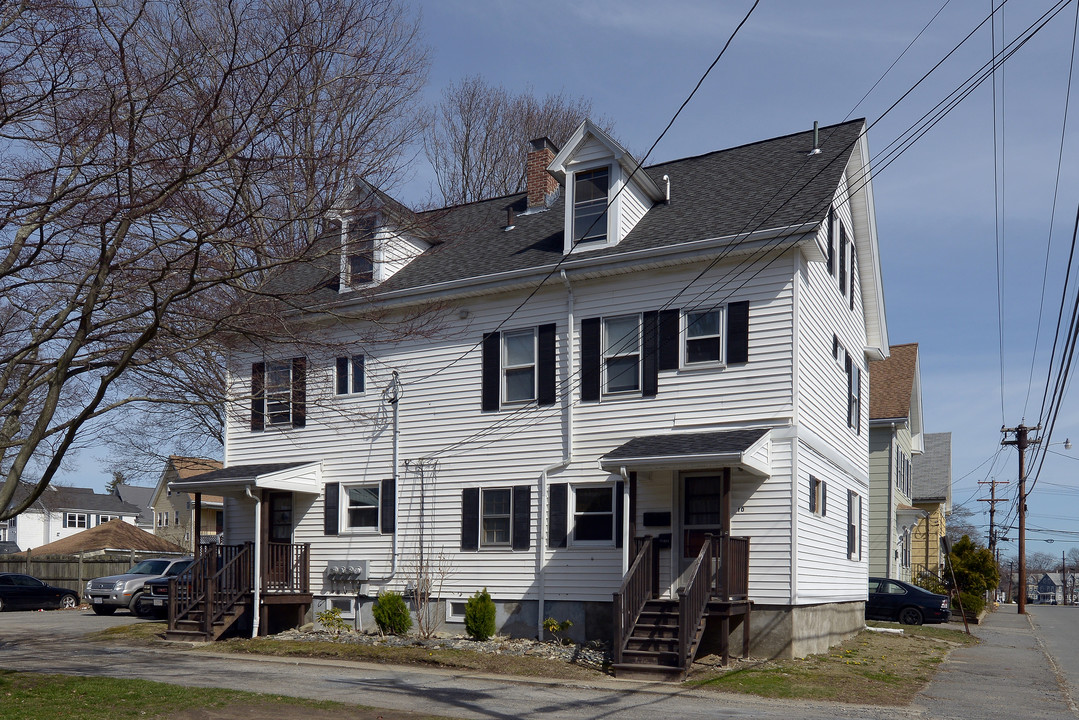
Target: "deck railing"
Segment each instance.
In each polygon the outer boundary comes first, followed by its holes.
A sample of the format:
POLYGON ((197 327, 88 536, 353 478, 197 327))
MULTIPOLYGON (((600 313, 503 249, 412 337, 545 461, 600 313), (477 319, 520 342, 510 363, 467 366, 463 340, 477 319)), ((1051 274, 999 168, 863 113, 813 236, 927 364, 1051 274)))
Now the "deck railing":
POLYGON ((267 593, 282 592, 308 593, 310 585, 310 544, 278 543, 267 543, 265 566, 262 585, 262 591, 267 593))
POLYGON ((614 595, 614 630, 613 661, 621 664, 623 651, 626 641, 647 601, 652 597, 654 569, 653 565, 652 536, 645 536, 636 546, 636 555, 620 588, 614 595))
POLYGON ((188 568, 169 581, 168 626, 170 630, 175 629, 177 621, 182 620, 200 610, 204 610, 203 619, 211 624, 226 599, 233 603, 252 589, 253 575, 253 547, 251 543, 240 545, 208 545, 200 547, 200 554, 188 568))

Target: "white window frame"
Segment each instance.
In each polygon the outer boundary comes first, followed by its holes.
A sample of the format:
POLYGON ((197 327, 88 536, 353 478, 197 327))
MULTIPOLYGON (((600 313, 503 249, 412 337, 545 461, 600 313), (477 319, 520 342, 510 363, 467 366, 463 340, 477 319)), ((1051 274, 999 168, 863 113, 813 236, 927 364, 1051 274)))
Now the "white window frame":
POLYGON ((382 518, 381 513, 381 482, 358 482, 356 483, 342 483, 340 487, 341 496, 340 507, 340 521, 339 526, 344 534, 355 534, 376 533, 380 531, 382 518), (352 506, 350 502, 349 489, 373 489, 376 499, 373 505, 352 506), (349 511, 353 509, 366 509, 371 507, 375 509, 375 521, 373 525, 351 525, 349 511))
POLYGON ((616 494, 617 486, 608 484, 599 485, 593 484, 572 485, 570 515, 572 526, 569 533, 570 542, 573 546, 586 547, 615 547, 615 535, 617 531, 617 499, 616 494), (582 540, 577 538, 578 516, 590 516, 599 517, 609 515, 611 522, 611 536, 607 539, 582 540), (611 503, 609 512, 591 512, 578 509, 578 491, 596 491, 608 491, 611 503))
POLYGON ((98 516, 98 525, 117 519, 121 519, 122 521, 122 516, 116 515, 103 514, 98 516))
POLYGON ((810 500, 809 510, 815 515, 822 517, 826 515, 826 511, 824 507, 825 496, 824 485, 824 481, 810 474, 809 478, 810 482, 809 486, 810 500))
POLYGON ((507 405, 522 404, 535 401, 538 395, 538 377, 539 373, 538 360, 538 342, 536 328, 525 328, 515 330, 503 331, 501 335, 501 368, 500 372, 501 394, 502 403, 507 405), (523 336, 527 334, 531 335, 532 347, 532 357, 530 363, 524 363, 512 364, 509 359, 508 344, 507 340, 509 336, 523 336), (528 398, 509 398, 509 372, 523 370, 531 368, 532 375, 531 394, 528 398))
POLYGON ((639 395, 642 388, 642 366, 643 362, 642 343, 643 330, 642 317, 640 313, 602 317, 601 348, 601 382, 602 394, 608 396, 639 395), (610 378, 608 367, 609 361, 636 356, 636 387, 613 390, 609 388, 610 378), (611 343, 608 332, 608 323, 616 321, 624 320, 635 317, 637 326, 635 347, 624 346, 625 338, 615 339, 619 344, 616 348, 617 352, 609 352, 611 343))
POLYGON ((264 378, 264 411, 265 423, 267 427, 277 427, 292 426, 292 389, 293 381, 291 360, 273 360, 266 362, 264 378), (274 373, 288 374, 282 390, 280 383, 271 383, 271 378, 274 373), (279 405, 278 409, 270 410, 274 404, 279 405), (285 409, 280 409, 281 405, 285 409), (279 417, 283 414, 284 418, 279 417))
POLYGON ((467 603, 467 599, 463 598, 462 599, 448 598, 445 600, 446 622, 463 623, 465 620, 465 616, 467 603))
MULTIPOLYGON (((572 178, 572 196, 570 200, 570 248, 607 246, 611 240, 611 226, 613 205, 611 199, 615 176, 614 168, 609 164, 604 164, 589 168, 582 168, 574 172, 572 178), (607 191, 603 201, 602 216, 606 221, 602 228, 603 236, 594 235, 589 238, 578 238, 577 225, 577 211, 579 204, 577 197, 577 182, 583 176, 601 171, 605 172, 607 177, 607 191)), ((599 207, 599 199, 587 201, 595 207, 599 207)), ((601 228, 598 222, 591 232, 596 233, 601 228)), ((582 232, 587 229, 583 227, 582 232)))
POLYGON ((681 340, 680 344, 681 354, 681 367, 686 368, 715 367, 726 365, 725 350, 727 331, 727 318, 726 305, 709 308, 703 308, 683 311, 681 319, 681 340), (689 340, 702 340, 711 338, 717 338, 719 346, 718 359, 690 362, 689 357, 689 340), (703 335, 693 338, 689 337, 690 325, 689 316, 710 313, 718 313, 718 330, 716 334, 703 335))
POLYGON ((334 358, 334 396, 343 397, 351 395, 363 395, 366 391, 366 354, 356 354, 334 358), (346 360, 345 392, 341 392, 341 377, 338 362, 341 358, 346 360), (358 374, 361 387, 357 390, 356 383, 358 374), (361 368, 357 374, 357 360, 361 368))
POLYGON ((65 512, 65 520, 64 524, 66 528, 89 528, 89 516, 87 513, 73 512, 65 512))
POLYGON ((341 290, 345 291, 353 288, 370 286, 377 281, 377 269, 378 235, 379 219, 377 213, 343 217, 341 223, 341 290), (369 261, 370 267, 370 279, 353 280, 352 258, 368 251, 368 244, 370 255, 369 261), (352 225, 370 224, 370 236, 357 240, 351 238, 352 225), (364 246, 362 251, 352 252, 352 246, 358 243, 364 246))
POLYGON ((479 548, 511 548, 513 537, 513 492, 511 487, 499 487, 495 488, 481 488, 480 493, 479 518, 479 548), (505 518, 506 526, 506 541, 487 541, 486 519, 488 519, 499 520, 505 518), (506 513, 493 513, 489 515, 486 511, 486 495, 493 493, 506 493, 508 500, 506 513))
POLYGON ((862 556, 862 533, 863 501, 861 495, 853 491, 848 490, 848 501, 849 503, 847 525, 849 534, 853 528, 852 541, 852 547, 848 548, 849 552, 848 556, 850 560, 860 561, 862 556))

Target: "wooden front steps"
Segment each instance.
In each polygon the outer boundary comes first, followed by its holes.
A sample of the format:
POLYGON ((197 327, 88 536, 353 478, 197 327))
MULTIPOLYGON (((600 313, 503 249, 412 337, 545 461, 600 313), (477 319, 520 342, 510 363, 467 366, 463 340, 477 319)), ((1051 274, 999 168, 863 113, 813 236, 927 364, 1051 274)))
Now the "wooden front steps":
POLYGON ((165 640, 196 642, 217 641, 240 619, 250 606, 250 601, 244 601, 233 606, 214 623, 208 633, 205 624, 204 610, 192 611, 184 618, 175 622, 174 627, 166 631, 165 640))
POLYGON ((628 637, 622 655, 622 662, 613 666, 618 677, 627 677, 675 680, 680 679, 684 672, 679 657, 679 609, 677 601, 671 600, 654 599, 647 601, 628 637))

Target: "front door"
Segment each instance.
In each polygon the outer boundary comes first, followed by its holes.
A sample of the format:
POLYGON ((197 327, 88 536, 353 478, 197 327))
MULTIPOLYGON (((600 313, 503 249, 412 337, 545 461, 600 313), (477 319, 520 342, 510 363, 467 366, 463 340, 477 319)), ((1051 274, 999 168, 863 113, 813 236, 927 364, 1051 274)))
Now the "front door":
POLYGON ((730 532, 730 479, 729 468, 719 472, 705 473, 683 473, 680 485, 681 495, 679 519, 680 525, 678 554, 680 558, 679 577, 676 587, 684 586, 688 579, 685 574, 699 554, 708 534, 719 536, 730 532))
POLYGON ((285 589, 289 587, 292 566, 291 549, 293 522, 293 498, 291 492, 271 492, 267 497, 268 519, 266 555, 266 589, 285 589))

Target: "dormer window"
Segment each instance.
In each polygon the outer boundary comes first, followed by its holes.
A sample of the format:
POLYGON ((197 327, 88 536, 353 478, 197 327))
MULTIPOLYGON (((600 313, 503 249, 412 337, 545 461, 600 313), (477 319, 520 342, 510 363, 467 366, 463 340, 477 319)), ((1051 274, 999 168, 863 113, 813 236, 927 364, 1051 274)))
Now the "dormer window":
POLYGON ((374 215, 369 215, 364 217, 349 218, 346 222, 344 257, 345 284, 352 287, 372 282, 374 278, 374 238, 376 223, 374 215))
POLYGON ((574 176, 573 216, 574 220, 573 237, 575 243, 603 241, 607 240, 608 196, 610 181, 610 168, 604 167, 593 170, 577 172, 574 176))

